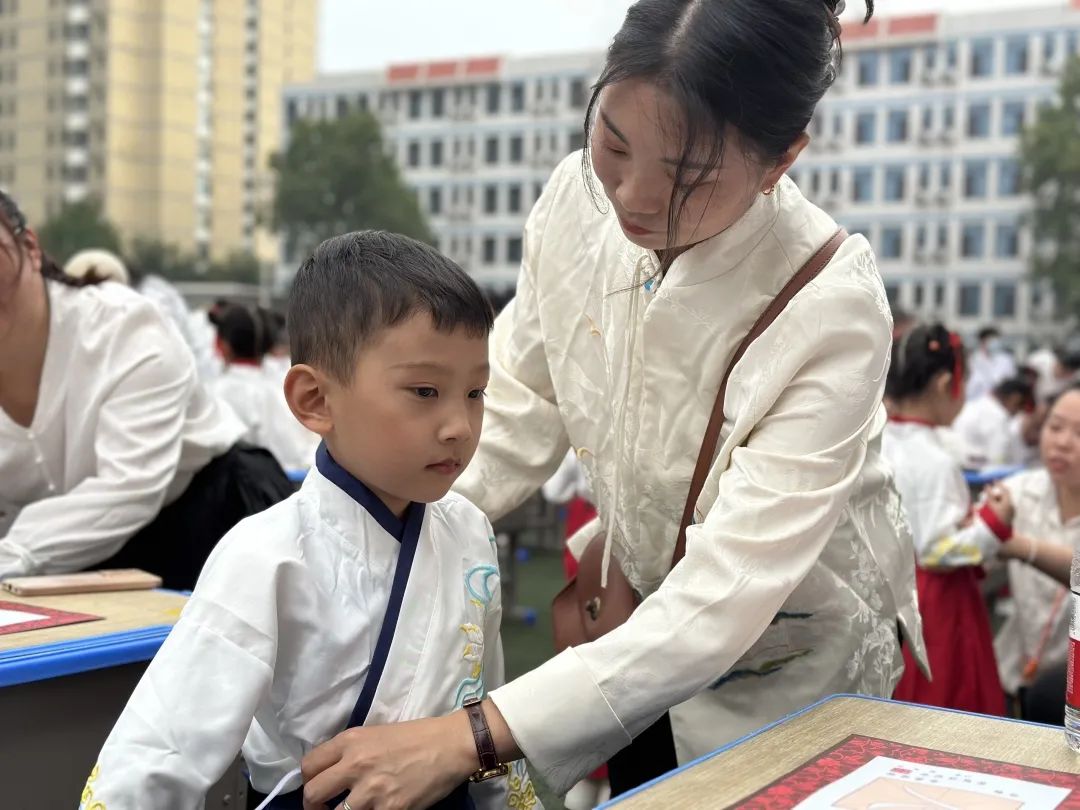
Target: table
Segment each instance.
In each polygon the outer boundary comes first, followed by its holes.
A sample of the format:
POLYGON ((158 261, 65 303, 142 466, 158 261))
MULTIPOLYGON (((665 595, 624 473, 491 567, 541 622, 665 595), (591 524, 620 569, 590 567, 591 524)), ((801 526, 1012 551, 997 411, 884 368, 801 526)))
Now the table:
MULTIPOLYGON (((101 616, 102 620, 0 636, 0 712, 6 732, 0 747, 4 788, 4 808, 72 808, 77 806, 84 784, 104 741, 149 662, 164 641, 188 597, 168 591, 131 591, 125 592, 37 597, 20 597, 0 591, 0 600, 101 616)), ((246 783, 237 762, 207 796, 207 810, 244 808, 246 801, 246 783)))
POLYGON ((1077 786, 1080 790, 1080 756, 1067 748, 1062 728, 1058 728, 858 696, 838 695, 824 700, 660 778, 602 806, 628 810, 677 810, 681 808, 724 807, 746 798, 856 733, 901 743, 1077 775, 1077 786))

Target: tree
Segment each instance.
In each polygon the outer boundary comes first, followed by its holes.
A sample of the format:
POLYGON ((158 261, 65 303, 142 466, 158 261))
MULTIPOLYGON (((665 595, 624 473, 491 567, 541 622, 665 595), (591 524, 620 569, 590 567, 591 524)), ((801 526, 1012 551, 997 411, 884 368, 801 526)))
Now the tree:
POLYGON ((284 236, 287 256, 305 255, 326 238, 357 229, 382 229, 401 233, 431 243, 435 241, 413 193, 405 186, 395 161, 387 154, 378 123, 370 113, 358 112, 350 116, 331 121, 299 121, 293 127, 287 149, 270 160, 277 177, 272 219, 273 225, 284 236))
POLYGON ((44 250, 61 266, 76 253, 84 249, 103 249, 116 253, 120 252, 121 241, 119 233, 115 227, 103 214, 101 203, 96 199, 91 198, 78 202, 64 204, 59 213, 47 220, 37 233, 44 250))
POLYGON ((230 281, 257 285, 260 279, 260 265, 258 259, 250 253, 240 250, 233 251, 225 259, 211 263, 207 266, 192 255, 183 252, 175 245, 149 239, 135 239, 126 258, 126 263, 139 276, 158 275, 171 281, 230 281))
POLYGON ((1033 125, 1024 132, 1020 150, 1020 156, 1025 188, 1035 197, 1031 219, 1035 247, 1032 251, 1031 268, 1035 276, 1049 280, 1054 290, 1059 315, 1080 317, 1080 60, 1074 59, 1066 66, 1061 80, 1057 102, 1042 107, 1033 125))

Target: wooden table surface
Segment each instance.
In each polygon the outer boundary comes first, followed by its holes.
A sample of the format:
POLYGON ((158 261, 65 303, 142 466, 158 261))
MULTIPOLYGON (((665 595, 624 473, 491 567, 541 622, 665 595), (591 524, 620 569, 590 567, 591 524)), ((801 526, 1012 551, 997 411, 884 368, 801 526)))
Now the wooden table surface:
POLYGON ((176 593, 153 590, 29 597, 21 597, 0 590, 0 602, 11 602, 26 605, 28 609, 37 606, 72 612, 103 616, 102 620, 0 635, 0 653, 21 648, 74 640, 158 626, 175 624, 188 597, 176 593))
POLYGON ((1074 774, 1080 790, 1080 756, 1067 747, 1062 729, 852 696, 837 696, 762 732, 668 776, 647 789, 610 804, 621 810, 677 810, 681 808, 724 807, 741 801, 853 735, 858 734, 931 749, 1074 774))

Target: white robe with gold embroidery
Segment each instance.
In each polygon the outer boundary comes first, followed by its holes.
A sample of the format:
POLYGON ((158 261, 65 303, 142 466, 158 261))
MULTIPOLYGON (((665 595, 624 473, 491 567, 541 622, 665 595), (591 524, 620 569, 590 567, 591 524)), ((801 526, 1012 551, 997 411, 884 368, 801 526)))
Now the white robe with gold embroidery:
MULTIPOLYGON (((380 521, 379 509, 369 510, 313 468, 300 492, 280 504, 239 524, 214 551, 182 616, 147 671, 108 738, 83 796, 83 808, 179 810, 202 807, 206 791, 222 776, 242 748, 255 789, 267 793, 314 748, 345 729, 366 678, 388 602, 400 545, 380 521)), ((487 519, 462 497, 450 495, 427 508, 389 655, 366 721, 370 725, 443 715, 504 680, 499 630, 501 609, 496 551, 487 519)), ((493 780, 470 790, 477 807, 538 807, 522 764, 517 764, 509 779, 493 780)), ((286 788, 299 788, 298 776, 286 788)))

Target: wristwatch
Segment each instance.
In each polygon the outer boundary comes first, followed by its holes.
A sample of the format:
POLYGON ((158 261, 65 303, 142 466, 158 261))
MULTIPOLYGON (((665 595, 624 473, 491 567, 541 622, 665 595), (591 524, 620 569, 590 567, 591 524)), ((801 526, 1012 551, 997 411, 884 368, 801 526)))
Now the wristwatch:
POLYGON ((481 698, 471 698, 463 703, 462 707, 468 716, 477 751, 480 768, 469 777, 469 781, 475 783, 486 781, 499 776, 506 776, 509 772, 509 765, 499 762, 493 738, 481 706, 481 698))

